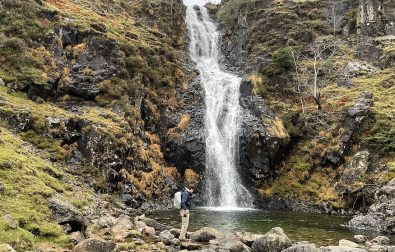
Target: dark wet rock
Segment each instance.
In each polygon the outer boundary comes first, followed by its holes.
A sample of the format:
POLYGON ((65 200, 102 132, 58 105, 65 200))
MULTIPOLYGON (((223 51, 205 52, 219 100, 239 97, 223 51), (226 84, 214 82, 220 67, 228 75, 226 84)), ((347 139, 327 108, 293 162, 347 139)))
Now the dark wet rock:
POLYGON ((388 237, 384 236, 379 236, 377 237, 372 240, 371 241, 372 244, 389 245, 390 241, 390 239, 388 237))
POLYGON ((282 251, 283 252, 319 252, 319 250, 315 244, 307 242, 299 242, 292 245, 292 246, 282 251))
POLYGON ((362 235, 355 235, 353 238, 356 243, 364 243, 368 240, 366 236, 362 235))
POLYGON ((358 215, 353 218, 348 224, 349 227, 354 229, 371 230, 379 231, 380 232, 395 233, 395 179, 393 179, 384 186, 377 190, 375 194, 375 203, 370 206, 367 214, 363 215, 358 215))
POLYGON ((180 249, 193 250, 199 250, 203 248, 203 245, 199 243, 189 242, 181 242, 180 249))
POLYGON ((373 104, 373 93, 369 92, 362 93, 353 106, 346 111, 343 121, 341 125, 342 131, 340 138, 340 146, 337 151, 332 152, 325 158, 324 163, 325 163, 334 167, 337 167, 340 163, 352 144, 355 137, 358 136, 360 129, 363 124, 365 120, 370 114, 370 108, 373 104))
POLYGON ((238 239, 245 244, 250 247, 251 247, 254 242, 262 236, 263 235, 254 234, 247 232, 236 232, 235 234, 238 239))
POLYGON ((7 122, 11 128, 18 132, 21 132, 26 131, 31 128, 32 122, 33 122, 33 118, 31 112, 27 110, 13 110, 15 111, 1 110, 0 108, 0 119, 3 121, 7 122))
POLYGON ((190 239, 191 239, 198 242, 208 242, 211 240, 223 237, 223 234, 219 231, 213 228, 208 227, 204 227, 199 230, 194 232, 190 235, 190 239))
POLYGON ((177 239, 179 237, 181 230, 176 228, 172 228, 169 230, 171 234, 173 234, 177 239))
POLYGON ((17 252, 8 244, 0 244, 0 252, 17 252))
POLYGON ((354 155, 349 163, 345 169, 339 181, 335 187, 336 191, 342 194, 348 193, 352 193, 361 190, 364 186, 364 176, 368 168, 369 162, 368 164, 370 152, 366 151, 360 151, 354 155))
POLYGON ((71 252, 111 252, 115 250, 116 244, 112 242, 99 240, 97 239, 86 239, 78 244, 78 245, 71 250, 71 252))
POLYGON ((291 240, 288 238, 283 229, 279 227, 275 227, 254 242, 252 246, 252 251, 255 252, 278 252, 283 250, 291 246, 292 244, 291 240))
POLYGON ((3 216, 3 221, 4 221, 8 228, 12 229, 16 229, 18 227, 18 223, 16 219, 10 214, 7 214, 3 216))
POLYGON ((85 220, 84 220, 83 216, 78 209, 71 204, 62 196, 57 195, 52 197, 48 201, 48 205, 56 221, 61 225, 68 225, 72 228, 69 232, 79 231, 85 234, 86 226, 85 220))

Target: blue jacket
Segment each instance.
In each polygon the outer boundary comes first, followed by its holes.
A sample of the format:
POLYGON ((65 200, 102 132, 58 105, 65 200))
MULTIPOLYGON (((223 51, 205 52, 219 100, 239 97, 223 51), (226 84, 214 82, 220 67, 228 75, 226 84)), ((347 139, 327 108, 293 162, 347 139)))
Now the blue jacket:
POLYGON ((192 209, 191 208, 192 194, 193 193, 190 193, 184 188, 181 192, 181 209, 188 210, 192 209))

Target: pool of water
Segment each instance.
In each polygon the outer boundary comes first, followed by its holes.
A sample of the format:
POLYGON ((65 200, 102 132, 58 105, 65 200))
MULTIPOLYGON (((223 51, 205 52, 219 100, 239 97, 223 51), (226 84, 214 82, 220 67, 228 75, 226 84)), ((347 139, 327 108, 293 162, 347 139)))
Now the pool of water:
MULTIPOLYGON (((377 232, 357 231, 350 230, 342 226, 352 218, 348 216, 335 216, 298 212, 271 210, 252 210, 242 211, 235 209, 228 211, 213 209, 198 208, 191 210, 189 231, 194 231, 202 227, 207 226, 212 227, 225 232, 234 231, 245 231, 262 234, 277 226, 281 227, 292 240, 297 241, 309 241, 314 242, 320 245, 337 245, 339 239, 352 239, 355 234, 361 234, 365 235, 369 238, 373 238, 379 235, 377 232)), ((181 222, 178 210, 174 209, 173 210, 159 211, 148 214, 147 217, 153 218, 162 223, 175 227, 179 227, 181 222)), ((395 236, 391 236, 391 243, 394 244, 395 240, 395 236)))

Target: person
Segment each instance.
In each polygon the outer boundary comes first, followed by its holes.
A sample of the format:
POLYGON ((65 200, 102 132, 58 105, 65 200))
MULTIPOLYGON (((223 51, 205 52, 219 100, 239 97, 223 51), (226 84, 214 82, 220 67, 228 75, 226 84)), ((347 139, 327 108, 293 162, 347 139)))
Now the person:
POLYGON ((185 186, 181 192, 181 207, 180 214, 182 219, 182 223, 180 235, 180 240, 185 240, 186 238, 187 230, 189 223, 189 218, 192 200, 192 196, 194 191, 194 188, 192 187, 188 189, 185 186))

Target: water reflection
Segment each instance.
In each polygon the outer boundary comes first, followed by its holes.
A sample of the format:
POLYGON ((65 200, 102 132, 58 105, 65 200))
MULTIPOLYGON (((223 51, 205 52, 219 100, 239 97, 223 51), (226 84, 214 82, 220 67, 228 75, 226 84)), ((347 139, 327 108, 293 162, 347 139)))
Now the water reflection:
MULTIPOLYGON (((290 238, 297 241, 307 240, 322 245, 336 245, 340 239, 353 239, 354 234, 363 234, 372 239, 380 234, 375 232, 359 231, 352 231, 342 225, 348 221, 351 217, 325 215, 295 212, 285 211, 263 210, 247 211, 209 211, 205 209, 199 208, 191 210, 190 225, 190 230, 194 231, 204 226, 212 227, 222 231, 246 231, 256 233, 264 233, 276 226, 282 227, 290 238)), ((177 209, 151 213, 150 217, 158 220, 158 221, 174 227, 180 226, 180 218, 177 209)), ((395 237, 391 236, 391 242, 395 243, 395 237)))

